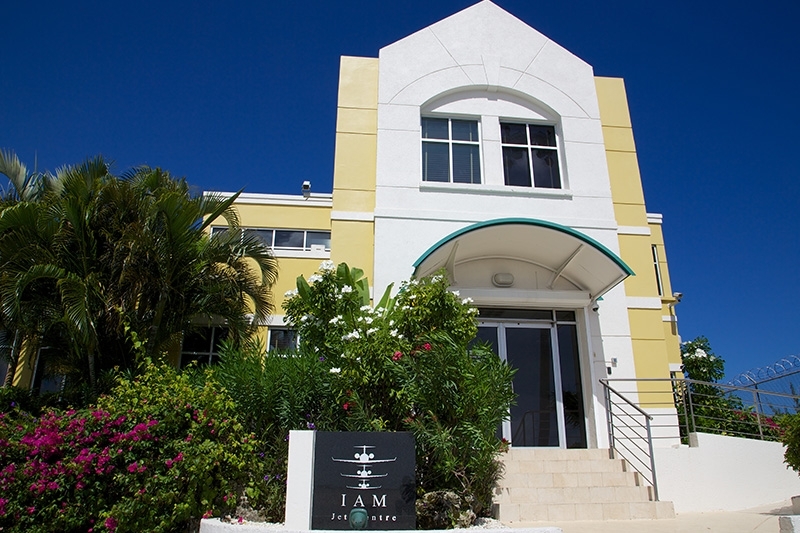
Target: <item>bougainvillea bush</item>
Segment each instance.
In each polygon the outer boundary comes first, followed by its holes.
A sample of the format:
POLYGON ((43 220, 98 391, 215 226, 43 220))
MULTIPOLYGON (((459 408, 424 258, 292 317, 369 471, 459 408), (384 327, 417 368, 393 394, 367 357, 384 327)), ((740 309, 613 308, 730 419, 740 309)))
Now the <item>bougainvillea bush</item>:
POLYGON ((121 378, 111 395, 99 399, 98 406, 78 411, 46 411, 39 419, 12 407, 0 419, 0 526, 4 531, 47 532, 122 532, 135 531, 165 532, 195 530, 202 516, 223 513, 235 507, 237 495, 248 489, 257 501, 263 488, 259 463, 260 443, 237 421, 234 401, 215 383, 207 379, 203 387, 193 385, 189 375, 165 366, 150 366, 135 380, 121 378))
POLYGON ((499 454, 506 446, 497 436, 497 428, 507 415, 514 396, 511 385, 514 371, 485 345, 471 345, 477 331, 476 310, 468 299, 449 289, 449 283, 444 273, 403 283, 395 297, 390 296, 391 286, 374 306, 370 304, 368 283, 360 270, 325 262, 318 273, 308 278, 298 277, 297 290, 287 295, 286 318, 298 331, 301 341, 300 352, 314 354, 320 367, 326 369, 330 393, 345 416, 336 418, 341 430, 384 431, 412 431, 417 442, 417 484, 419 493, 444 490, 457 492, 476 515, 488 515, 491 509, 492 489, 500 474, 499 454))

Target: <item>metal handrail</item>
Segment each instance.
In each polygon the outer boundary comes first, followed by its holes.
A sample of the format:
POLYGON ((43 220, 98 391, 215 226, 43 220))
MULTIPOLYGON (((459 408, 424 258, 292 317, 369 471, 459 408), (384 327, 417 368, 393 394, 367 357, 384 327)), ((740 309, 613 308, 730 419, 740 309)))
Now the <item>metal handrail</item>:
MULTIPOLYGON (((611 459, 617 453, 636 469, 653 488, 654 501, 659 501, 658 488, 652 436, 651 421, 653 417, 609 385, 606 379, 599 380, 604 388, 607 408, 606 412, 609 435, 609 452, 611 459), (613 408, 612 393, 640 414, 644 418, 644 423, 639 425, 646 433, 647 450, 646 454, 649 459, 649 476, 647 470, 647 463, 641 459, 625 445, 616 438, 613 408), (618 444, 626 450, 628 454, 622 453, 618 448, 618 444)), ((636 420, 631 415, 626 413, 631 420, 636 420)), ((635 442, 629 436, 628 441, 635 442)), ((631 428, 626 422, 625 427, 631 428)), ((644 453, 643 447, 638 448, 644 453)))
POLYGON ((619 454, 653 486, 654 498, 658 499, 657 477, 653 449, 653 427, 661 428, 656 438, 677 439, 686 442, 690 434, 695 432, 718 433, 727 435, 765 440, 777 440, 780 432, 771 416, 796 411, 800 405, 800 395, 775 392, 755 388, 673 377, 669 378, 605 378, 599 380, 604 389, 610 449, 610 455, 619 454), (651 390, 641 388, 641 384, 661 382, 670 386, 651 390), (632 390, 628 391, 612 386, 611 382, 633 384, 632 390), (647 412, 647 406, 652 409, 663 409, 662 413, 647 412), (672 394, 668 401, 655 395, 672 394), (627 396, 635 394, 639 399, 637 403, 627 396))

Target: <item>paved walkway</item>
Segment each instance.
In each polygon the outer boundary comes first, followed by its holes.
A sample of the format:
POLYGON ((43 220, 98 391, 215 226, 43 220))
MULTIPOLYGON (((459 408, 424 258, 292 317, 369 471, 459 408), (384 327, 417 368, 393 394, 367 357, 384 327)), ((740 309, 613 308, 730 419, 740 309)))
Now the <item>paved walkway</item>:
POLYGON ((529 522, 514 524, 513 528, 555 526, 562 529, 563 533, 694 533, 702 532, 727 533, 779 533, 780 529, 778 521, 778 516, 792 514, 791 501, 784 501, 773 504, 743 511, 727 512, 685 513, 677 515, 674 519, 655 520, 605 521, 579 521, 555 523, 547 522, 529 522))

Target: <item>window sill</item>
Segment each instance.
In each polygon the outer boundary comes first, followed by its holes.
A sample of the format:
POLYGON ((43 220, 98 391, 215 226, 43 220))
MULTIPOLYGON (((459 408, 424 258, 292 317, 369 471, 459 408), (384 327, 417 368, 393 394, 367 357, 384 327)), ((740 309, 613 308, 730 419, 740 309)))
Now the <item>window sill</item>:
POLYGON ((553 189, 526 187, 500 186, 496 186, 481 184, 469 184, 434 182, 421 182, 418 189, 422 192, 444 192, 468 194, 499 196, 534 197, 545 198, 555 198, 572 199, 573 195, 572 191, 568 189, 553 189))
POLYGON ((320 259, 329 259, 331 254, 330 250, 305 250, 273 249, 274 256, 278 258, 297 258, 320 259))

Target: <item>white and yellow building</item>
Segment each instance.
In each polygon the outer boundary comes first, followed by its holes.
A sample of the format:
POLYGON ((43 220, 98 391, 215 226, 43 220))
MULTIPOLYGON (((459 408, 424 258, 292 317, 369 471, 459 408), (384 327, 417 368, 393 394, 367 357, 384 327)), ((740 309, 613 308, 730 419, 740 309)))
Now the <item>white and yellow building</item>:
MULTIPOLYGON (((445 268, 455 290, 481 308, 480 337, 492 342, 500 355, 519 368, 514 387, 520 398, 503 433, 516 446, 608 447, 601 378, 666 378, 680 366, 678 336, 660 215, 647 213, 623 79, 596 77, 590 65, 489 1, 485 0, 381 49, 377 58, 341 57, 332 195, 293 196, 244 194, 237 200, 242 226, 265 230, 281 263, 277 296, 293 288, 297 275, 311 275, 324 258, 362 268, 377 291, 412 276, 423 276, 445 268)), ((270 344, 279 345, 288 339, 280 313, 270 326, 270 344)))

